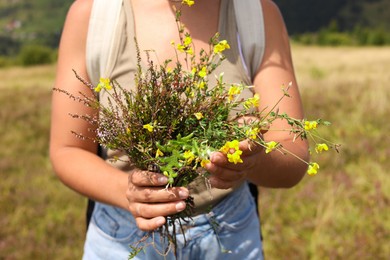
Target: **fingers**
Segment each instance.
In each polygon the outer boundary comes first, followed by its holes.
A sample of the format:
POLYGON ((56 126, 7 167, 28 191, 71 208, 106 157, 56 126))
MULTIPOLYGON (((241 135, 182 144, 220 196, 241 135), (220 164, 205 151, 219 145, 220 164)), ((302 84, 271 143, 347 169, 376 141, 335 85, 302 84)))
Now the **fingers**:
POLYGON ((156 229, 160 227, 165 224, 166 220, 164 217, 160 216, 152 219, 136 218, 135 218, 138 228, 144 231, 151 231, 156 229))
POLYGON ((144 171, 136 169, 129 173, 128 184, 127 196, 130 201, 141 201, 145 203, 150 203, 165 202, 174 201, 187 198, 189 194, 188 189, 181 187, 177 187, 166 189, 165 187, 168 182, 168 178, 161 174, 147 171, 144 171))
POLYGON ((142 203, 132 203, 130 207, 130 209, 133 214, 135 218, 139 218, 152 219, 161 216, 165 216, 174 214, 180 212, 184 210, 187 204, 183 201, 177 201, 179 202, 161 203, 152 204, 142 203))
POLYGON ((246 169, 228 162, 227 161, 226 156, 221 153, 213 154, 214 160, 206 165, 205 168, 211 175, 209 178, 210 183, 213 187, 221 189, 227 189, 235 186, 246 178, 246 173, 241 170, 246 169), (219 164, 213 163, 220 160, 219 164), (227 163, 225 164, 221 163, 221 161, 227 163))
POLYGON ((185 209, 186 205, 184 201, 179 201, 179 202, 151 204, 138 203, 134 203, 129 207, 130 211, 133 215, 136 221, 138 228, 144 231, 150 231, 158 228, 165 224, 166 220, 164 216, 171 215, 182 211, 185 209))
POLYGON ((233 187, 244 180, 245 180, 247 175, 250 170, 255 167, 257 162, 259 159, 259 152, 263 149, 259 146, 255 146, 253 142, 248 140, 246 141, 240 142, 240 148, 243 152, 241 155, 242 163, 233 164, 229 162, 227 156, 220 152, 216 152, 211 155, 210 162, 204 167, 211 175, 209 178, 211 185, 216 188, 225 189, 233 187))
MULTIPOLYGON (((235 164, 228 161, 228 159, 226 155, 220 152, 215 152, 211 155, 210 160, 212 165, 218 166, 232 170, 237 171, 242 171, 246 169, 254 167, 254 166, 260 155, 259 153, 262 151, 262 147, 255 146, 251 146, 253 147, 251 148, 246 147, 246 148, 242 150, 243 152, 240 156, 243 162, 235 164), (253 150, 248 150, 251 149, 253 150)), ((211 165, 206 165, 205 169, 210 172, 214 173, 214 167, 209 166, 211 165)), ((240 149, 241 151, 241 146, 240 149)))
POLYGON ((129 210, 135 218, 137 225, 141 230, 148 231, 153 230, 163 225, 166 221, 164 216, 175 214, 185 209, 186 205, 184 201, 189 195, 188 189, 181 187, 165 188, 167 182, 167 178, 160 174, 136 169, 129 173, 128 184, 128 188, 126 194, 129 210))
POLYGON ((228 168, 222 167, 212 163, 210 163, 206 165, 206 170, 211 174, 209 178, 210 185, 216 188, 223 189, 227 189, 235 186, 239 183, 246 179, 246 173, 243 171, 237 170, 233 170, 228 168))
POLYGON ((222 175, 223 173, 227 173, 224 175, 232 175, 236 174, 233 172, 238 172, 239 168, 235 166, 227 160, 226 156, 224 154, 217 152, 219 153, 213 153, 211 157, 211 162, 205 165, 205 169, 210 173, 213 175, 222 175))
POLYGON ((148 171, 144 171, 137 169, 136 169, 129 173, 129 183, 131 183, 137 186, 143 186, 141 187, 152 186, 163 186, 167 184, 169 179, 165 176, 161 174, 153 172, 148 171))
POLYGON ((148 203, 138 202, 134 201, 129 203, 129 209, 136 221, 138 228, 144 231, 150 231, 160 227, 165 224, 165 216, 171 215, 183 211, 186 207, 186 203, 182 200, 178 201, 165 203, 148 203))
POLYGON ((145 187, 130 185, 127 192, 127 196, 130 201, 146 203, 155 203, 170 202, 174 201, 183 200, 187 198, 189 194, 188 189, 181 187, 175 187, 166 189, 165 187, 145 187))

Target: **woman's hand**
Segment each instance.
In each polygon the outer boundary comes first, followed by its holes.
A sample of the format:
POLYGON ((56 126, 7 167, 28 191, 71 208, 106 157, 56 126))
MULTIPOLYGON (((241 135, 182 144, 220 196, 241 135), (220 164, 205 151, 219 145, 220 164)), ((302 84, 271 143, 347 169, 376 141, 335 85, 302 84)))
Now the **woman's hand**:
POLYGON ((133 215, 136 221, 138 228, 145 231, 150 231, 160 227, 166 222, 165 216, 171 215, 179 212, 185 209, 186 205, 184 201, 189 195, 189 193, 187 189, 183 187, 165 188, 168 180, 164 175, 157 173, 135 169, 129 173, 128 184, 128 188, 126 194, 129 210, 133 215))
POLYGON ((247 140, 240 142, 239 148, 242 152, 241 157, 243 163, 238 163, 236 164, 229 162, 226 155, 220 152, 216 152, 212 154, 210 160, 211 162, 206 165, 205 168, 211 175, 209 178, 211 185, 216 188, 223 189, 227 189, 235 186, 243 181, 247 179, 247 175, 252 171, 256 170, 257 164, 261 155, 263 151, 262 147, 247 140))
MULTIPOLYGON (((216 152, 212 154, 210 160, 211 162, 204 167, 211 175, 209 179, 212 186, 216 188, 223 189, 227 189, 235 186, 243 181, 247 179, 247 176, 250 170, 256 169, 256 164, 259 160, 260 153, 264 149, 259 145, 254 143, 248 140, 240 142, 239 148, 242 152, 241 157, 243 163, 234 164, 228 161, 228 159, 226 155, 220 152, 216 152)), ((238 122, 241 126, 255 123, 258 119, 252 116, 245 116, 238 119, 238 122)), ((268 127, 264 126, 260 134, 262 135, 268 131, 268 127)))

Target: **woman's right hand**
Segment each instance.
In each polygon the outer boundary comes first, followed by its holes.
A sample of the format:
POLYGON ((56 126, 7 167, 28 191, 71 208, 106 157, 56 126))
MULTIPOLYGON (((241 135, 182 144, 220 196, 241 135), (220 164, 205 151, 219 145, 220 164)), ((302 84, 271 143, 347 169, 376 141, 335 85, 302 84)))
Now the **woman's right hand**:
POLYGON ((129 210, 135 218, 138 228, 144 231, 150 231, 158 228, 165 224, 166 221, 165 216, 174 214, 184 210, 186 206, 184 201, 189 195, 188 189, 181 187, 165 188, 169 180, 163 174, 135 169, 129 173, 128 184, 128 188, 126 194, 129 210))

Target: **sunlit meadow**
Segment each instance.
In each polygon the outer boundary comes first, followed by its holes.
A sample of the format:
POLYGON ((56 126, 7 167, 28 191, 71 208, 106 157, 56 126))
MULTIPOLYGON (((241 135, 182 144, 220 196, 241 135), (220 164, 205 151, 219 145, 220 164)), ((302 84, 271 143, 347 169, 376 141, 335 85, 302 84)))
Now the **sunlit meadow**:
MULTIPOLYGON (((390 110, 387 102, 390 98, 390 48, 327 48, 294 46, 292 51, 307 117, 327 119, 333 123, 332 127, 324 129, 323 135, 342 144, 341 154, 337 155, 333 152, 318 158, 321 168, 318 175, 305 177, 299 185, 289 190, 260 189, 260 209, 266 259, 386 259, 390 253, 390 180, 387 175, 390 155, 390 125, 387 121, 390 115, 390 110)), ((85 200, 62 185, 52 172, 48 157, 48 146, 50 102, 51 89, 54 81, 55 66, 26 68, 0 68, 0 131, 2 148, 0 153, 0 259, 81 259, 85 230, 85 200)))

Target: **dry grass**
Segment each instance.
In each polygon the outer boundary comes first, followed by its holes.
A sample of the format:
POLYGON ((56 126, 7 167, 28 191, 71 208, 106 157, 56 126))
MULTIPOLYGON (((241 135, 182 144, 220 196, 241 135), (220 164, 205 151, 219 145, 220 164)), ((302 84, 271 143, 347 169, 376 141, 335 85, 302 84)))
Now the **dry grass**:
POLYGON ((308 118, 323 118, 331 121, 334 125, 323 134, 343 144, 341 154, 330 154, 320 159, 321 169, 320 174, 315 177, 307 177, 295 188, 288 190, 262 190, 260 198, 266 256, 270 259, 385 259, 390 255, 389 245, 390 241, 390 181, 387 174, 390 164, 387 159, 390 155, 390 139, 386 133, 390 130, 390 125, 387 121, 390 115, 388 101, 390 97, 388 82, 390 82, 390 48, 326 48, 294 46, 293 53, 296 69, 306 112, 308 118))
POLYGON ((345 99, 362 106, 367 107, 371 110, 376 110, 381 113, 386 111, 390 107, 387 103, 390 94, 389 90, 390 76, 390 51, 389 47, 377 48, 329 48, 295 46, 293 53, 298 79, 302 91, 307 93, 318 91, 323 94, 332 95, 345 95, 345 99))
POLYGON ((18 88, 23 88, 27 91, 32 90, 38 87, 48 90, 52 87, 55 75, 55 67, 52 65, 47 65, 43 66, 38 66, 26 68, 21 67, 1 68, 0 71, 0 75, 1 79, 0 84, 0 90, 7 88, 13 89, 18 88))
POLYGON ((52 172, 48 157, 50 98, 54 75, 54 66, 49 66, 29 68, 9 68, 0 70, 0 102, 1 106, 0 115, 0 131, 2 148, 0 152, 0 228, 0 259, 79 259, 81 254, 83 237, 85 232, 84 215, 85 200, 70 191, 59 182, 52 172))
MULTIPOLYGON (((305 178, 299 185, 289 190, 277 190, 261 189, 260 199, 266 259, 387 259, 390 254, 390 213, 390 180, 387 173, 390 166, 389 130, 390 125, 387 121, 390 115, 390 110, 387 104, 390 93, 388 85, 390 78, 390 48, 328 48, 293 46, 294 61, 308 118, 320 117, 331 121, 334 125, 322 134, 343 144, 342 152, 338 155, 331 153, 320 159, 321 170, 318 176, 305 178)), ((50 94, 54 78, 54 65, 29 68, 9 68, 0 70, 0 131, 2 148, 0 152, 0 259, 80 259, 85 229, 84 220, 85 200, 63 186, 53 175, 48 158, 48 146, 50 94)))

